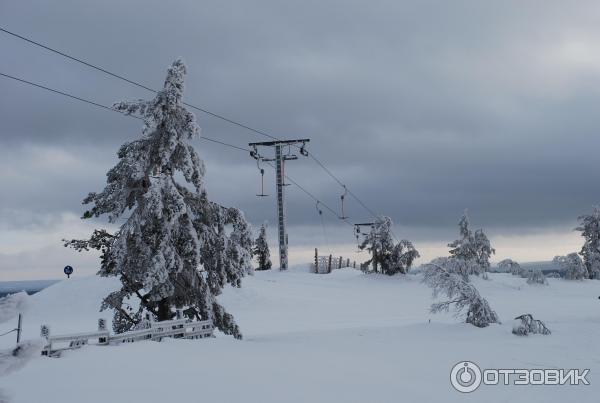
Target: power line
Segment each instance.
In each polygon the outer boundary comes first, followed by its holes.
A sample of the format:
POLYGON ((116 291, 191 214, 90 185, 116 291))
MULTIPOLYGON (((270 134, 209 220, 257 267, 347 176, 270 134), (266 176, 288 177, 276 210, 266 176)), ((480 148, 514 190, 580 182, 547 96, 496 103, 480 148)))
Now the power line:
MULTIPOLYGON (((316 196, 301 185, 288 175, 284 174, 285 178, 288 180, 316 202, 322 205, 334 216, 339 218, 337 212, 330 207, 325 203, 318 199, 316 196)), ((263 161, 272 168, 275 169, 275 166, 271 163, 267 161, 263 161)), ((346 220, 342 220, 346 223, 352 226, 354 225, 346 220)))
MULTIPOLYGON (((42 89, 73 99, 107 110, 118 113, 122 115, 144 121, 146 120, 139 116, 125 113, 117 109, 80 97, 58 90, 36 83, 17 77, 0 72, 0 76, 1 76, 26 84, 42 89)), ((251 150, 244 148, 218 140, 204 136, 199 139, 223 145, 228 147, 246 152, 251 150)))
MULTIPOLYGON (((79 63, 108 75, 121 80, 138 87, 154 93, 158 93, 158 90, 152 88, 133 80, 112 72, 106 69, 93 64, 38 42, 0 27, 0 31, 39 47, 79 63)), ((256 133, 276 140, 277 138, 265 132, 251 127, 200 107, 184 102, 185 105, 214 117, 256 133)))
POLYGON ((201 136, 200 139, 203 139, 214 143, 219 144, 232 148, 246 152, 248 152, 251 150, 241 147, 231 144, 223 142, 219 140, 214 139, 203 136, 201 136))
MULTIPOLYGON (((0 31, 39 47, 101 72, 151 92, 157 93, 158 91, 131 79, 115 73, 86 61, 31 39, 8 30, 4 28, 0 27, 0 31)), ((224 121, 255 133, 275 140, 280 140, 277 137, 234 120, 186 102, 184 102, 185 105, 209 115, 224 121)), ((309 152, 310 157, 333 179, 342 187, 346 189, 352 198, 358 203, 376 219, 378 215, 371 209, 354 193, 315 156, 309 152)), ((105 106, 100 107, 111 109, 105 106)))
MULTIPOLYGON (((0 73, 0 75, 17 81, 37 87, 45 90, 65 96, 73 99, 93 105, 98 107, 123 114, 123 113, 115 109, 92 101, 76 96, 57 90, 35 83, 13 76, 4 73, 0 73)), ((131 116, 140 119, 144 120, 136 116, 131 115, 131 116)))
MULTIPOLYGON (((83 98, 33 82, 21 78, 6 74, 0 72, 0 76, 7 78, 42 89, 82 102, 129 117, 141 120, 145 120, 141 117, 124 113, 114 108, 83 98)), ((335 216, 338 217, 337 213, 325 203, 321 201, 313 194, 293 179, 289 175, 285 174, 285 178, 287 179, 312 199, 322 205, 335 216)), ((251 150, 208 137, 202 136, 199 138, 202 140, 208 141, 242 151, 247 152, 251 150)), ((270 167, 275 168, 271 163, 267 162, 270 167)), ((352 225, 349 221, 344 220, 347 224, 352 225)))

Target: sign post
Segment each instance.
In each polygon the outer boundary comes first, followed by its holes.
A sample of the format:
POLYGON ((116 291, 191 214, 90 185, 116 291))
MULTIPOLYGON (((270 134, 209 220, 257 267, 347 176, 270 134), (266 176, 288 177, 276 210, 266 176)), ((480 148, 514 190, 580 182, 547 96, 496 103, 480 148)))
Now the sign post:
POLYGON ((70 276, 73 272, 73 268, 71 266, 67 265, 68 266, 65 266, 63 271, 64 271, 68 278, 70 278, 70 276))

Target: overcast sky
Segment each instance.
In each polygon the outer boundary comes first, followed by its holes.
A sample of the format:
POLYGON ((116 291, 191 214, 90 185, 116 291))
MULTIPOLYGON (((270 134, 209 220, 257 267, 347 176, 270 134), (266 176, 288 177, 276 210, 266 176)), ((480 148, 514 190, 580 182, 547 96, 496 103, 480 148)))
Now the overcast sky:
MULTIPOLYGON (((181 56, 189 67, 185 100, 282 138, 310 137, 310 150, 375 212, 392 216, 397 236, 412 240, 423 255, 421 262, 447 253, 446 244, 457 236, 457 223, 464 208, 468 208, 474 228, 484 228, 497 250, 495 260, 510 257, 520 260, 549 260, 555 255, 578 250, 581 240, 573 230, 578 216, 600 202, 598 155, 600 140, 600 4, 596 1, 569 3, 562 1, 223 1, 4 1, 0 2, 0 26, 154 87, 161 87, 168 64, 181 56)), ((58 277, 66 263, 73 265, 78 273, 93 273, 99 265, 95 257, 79 255, 62 247, 59 239, 84 236, 104 222, 81 222, 81 200, 88 192, 101 190, 119 145, 140 135, 140 122, 0 77, 0 280, 58 277)), ((0 71, 107 104, 124 99, 149 98, 152 94, 0 32, 0 71)), ((275 199, 255 197, 260 185, 258 169, 246 153, 194 139, 194 144, 207 166, 206 184, 210 199, 242 208, 253 225, 268 220, 275 234, 275 199)), ((324 211, 324 232, 313 201, 292 185, 288 190, 289 234, 292 262, 306 260, 314 247, 355 258, 352 229, 324 211)), ((286 173, 336 210, 342 189, 312 161, 302 158, 288 164, 286 173)), ((197 117, 204 135, 241 146, 266 139, 198 112, 197 117)), ((350 198, 346 209, 351 221, 366 221, 372 217, 350 198)), ((274 174, 266 169, 267 193, 274 195, 274 174)))

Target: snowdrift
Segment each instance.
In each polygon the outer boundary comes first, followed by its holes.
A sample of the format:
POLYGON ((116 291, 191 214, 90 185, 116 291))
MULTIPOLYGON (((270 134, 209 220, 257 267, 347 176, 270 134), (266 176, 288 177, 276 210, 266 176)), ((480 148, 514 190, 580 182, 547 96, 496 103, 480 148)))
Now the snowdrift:
MULTIPOLYGON (((600 328, 600 281, 568 281, 550 278, 548 287, 531 287, 523 279, 507 274, 491 274, 489 281, 475 279, 474 283, 504 323, 481 329, 462 323, 450 314, 430 315, 431 291, 420 282, 421 275, 393 276, 366 275, 356 270, 342 269, 327 275, 311 274, 304 265, 285 272, 274 271, 260 272, 245 279, 241 289, 227 288, 219 300, 236 317, 244 335, 242 342, 218 333, 216 338, 203 340, 168 340, 161 343, 149 342, 113 347, 87 347, 66 353, 60 359, 38 358, 19 371, 0 379, 0 388, 6 389, 14 402, 128 402, 204 401, 219 402, 443 402, 567 401, 596 402, 600 385, 600 362, 597 357, 600 328), (484 368, 591 368, 590 386, 483 386, 467 396, 452 389, 449 378, 451 367, 462 360, 472 360, 484 368), (552 330, 552 335, 520 337, 511 334, 512 318, 526 311, 545 322, 552 330)), ((53 334, 93 330, 99 317, 110 319, 110 313, 98 313, 101 298, 119 285, 116 280, 90 277, 62 281, 31 297, 31 307, 24 319, 24 339, 38 337, 40 323, 50 324, 53 334)), ((12 340, 0 340, 3 348, 10 347, 12 340)), ((0 326, 0 332, 11 327, 9 323, 0 326)))

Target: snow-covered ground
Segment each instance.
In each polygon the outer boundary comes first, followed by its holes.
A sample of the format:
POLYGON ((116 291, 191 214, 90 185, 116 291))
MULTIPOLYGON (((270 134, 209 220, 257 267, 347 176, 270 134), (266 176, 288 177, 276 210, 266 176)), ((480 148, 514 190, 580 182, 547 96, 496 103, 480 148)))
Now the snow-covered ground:
MULTIPOLYGON (((432 301, 430 290, 420 282, 421 275, 389 277, 363 274, 353 269, 342 269, 326 276, 309 273, 307 267, 297 267, 287 272, 259 272, 245 279, 242 289, 227 288, 220 299, 237 320, 244 334, 242 342, 218 333, 215 339, 149 342, 113 347, 91 346, 66 353, 60 358, 37 358, 19 371, 0 379, 0 385, 15 403, 170 402, 402 402, 599 402, 600 389, 600 281, 570 281, 549 278, 550 286, 528 286, 524 279, 505 274, 492 274, 489 281, 475 279, 474 283, 504 323, 481 329, 462 323, 450 315, 432 315, 427 311, 432 301), (450 369, 460 360, 472 360, 484 368, 590 368, 590 386, 482 386, 472 394, 460 394, 450 386, 450 369), (553 335, 520 337, 511 334, 512 318, 523 313, 530 313, 546 322, 553 335)), ((24 320, 24 339, 38 337, 40 323, 49 323, 53 334, 95 330, 97 318, 111 315, 98 313, 100 299, 118 284, 115 280, 90 277, 62 281, 31 297, 31 307, 24 320)), ((12 322, 0 325, 0 333, 11 328, 12 322)), ((2 348, 11 345, 4 336, 0 341, 2 348)))

